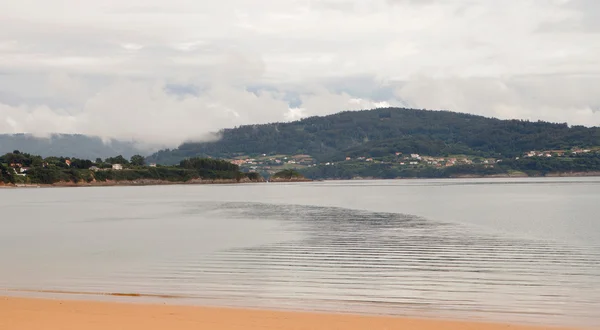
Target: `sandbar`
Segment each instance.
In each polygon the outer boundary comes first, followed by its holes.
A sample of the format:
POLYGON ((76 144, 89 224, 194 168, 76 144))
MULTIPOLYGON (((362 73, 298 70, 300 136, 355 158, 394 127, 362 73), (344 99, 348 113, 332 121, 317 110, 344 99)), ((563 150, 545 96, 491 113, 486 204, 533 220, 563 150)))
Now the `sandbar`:
POLYGON ((0 329, 13 330, 30 330, 34 329, 55 330, 163 330, 167 329, 188 330, 206 329, 211 330, 367 330, 538 330, 547 329, 565 330, 568 328, 558 328, 472 322, 417 319, 375 316, 261 310, 187 306, 70 300, 8 297, 0 297, 0 329))

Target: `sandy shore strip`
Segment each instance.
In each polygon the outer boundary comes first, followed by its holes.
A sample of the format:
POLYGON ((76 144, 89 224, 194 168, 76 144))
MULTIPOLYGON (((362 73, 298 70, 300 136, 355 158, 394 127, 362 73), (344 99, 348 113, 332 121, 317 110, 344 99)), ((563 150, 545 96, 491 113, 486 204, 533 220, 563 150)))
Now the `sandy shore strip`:
POLYGON ((0 329, 13 330, 29 330, 33 329, 56 330, 122 330, 162 330, 166 329, 189 330, 205 329, 210 330, 375 330, 518 330, 567 329, 563 328, 540 327, 456 321, 427 320, 374 316, 364 316, 340 314, 328 314, 220 308, 185 306, 139 304, 106 302, 4 297, 0 297, 0 329))

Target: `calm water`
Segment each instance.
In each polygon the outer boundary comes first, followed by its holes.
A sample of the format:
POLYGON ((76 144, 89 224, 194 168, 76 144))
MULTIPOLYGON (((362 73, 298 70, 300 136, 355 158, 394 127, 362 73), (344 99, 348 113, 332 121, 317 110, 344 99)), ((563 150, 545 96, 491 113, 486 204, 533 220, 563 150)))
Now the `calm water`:
POLYGON ((19 290, 168 295, 176 298, 133 298, 182 303, 368 313, 432 317, 470 318, 530 323, 600 326, 600 178, 585 179, 447 180, 332 182, 293 184, 29 189, 0 189, 0 288, 6 294, 43 295, 19 290))

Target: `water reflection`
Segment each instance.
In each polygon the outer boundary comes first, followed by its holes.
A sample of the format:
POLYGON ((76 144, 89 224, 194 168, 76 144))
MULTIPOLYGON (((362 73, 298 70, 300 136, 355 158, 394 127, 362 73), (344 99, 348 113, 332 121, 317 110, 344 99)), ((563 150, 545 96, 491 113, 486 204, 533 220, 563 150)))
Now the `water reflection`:
POLYGON ((224 211, 219 215, 225 218, 254 219, 276 219, 282 223, 279 230, 298 233, 299 239, 250 247, 226 249, 196 261, 186 260, 162 265, 167 270, 180 269, 177 279, 191 283, 185 290, 203 296, 231 296, 251 300, 262 299, 263 303, 276 302, 274 307, 286 305, 294 307, 340 310, 340 301, 347 311, 399 314, 432 313, 437 315, 446 310, 451 317, 463 312, 471 317, 510 314, 522 321, 534 321, 541 315, 554 318, 556 322, 592 322, 600 305, 597 286, 600 282, 599 255, 593 251, 563 245, 553 242, 501 237, 476 232, 464 226, 436 222, 409 215, 359 211, 340 208, 250 203, 213 203, 195 207, 224 211))
MULTIPOLYGON (((483 318, 502 321, 566 324, 600 325, 597 313, 600 308, 600 251, 591 247, 572 245, 559 241, 515 237, 505 234, 481 231, 472 226, 442 222, 406 214, 363 211, 344 208, 244 202, 196 202, 188 200, 147 204, 142 200, 112 209, 98 207, 95 213, 82 208, 67 219, 49 223, 35 220, 38 227, 14 222, 0 238, 0 261, 4 266, 0 282, 0 287, 58 292, 106 293, 135 296, 181 298, 189 302, 251 307, 281 308, 420 316, 483 318)), ((59 220, 62 209, 43 206, 45 212, 59 220)))

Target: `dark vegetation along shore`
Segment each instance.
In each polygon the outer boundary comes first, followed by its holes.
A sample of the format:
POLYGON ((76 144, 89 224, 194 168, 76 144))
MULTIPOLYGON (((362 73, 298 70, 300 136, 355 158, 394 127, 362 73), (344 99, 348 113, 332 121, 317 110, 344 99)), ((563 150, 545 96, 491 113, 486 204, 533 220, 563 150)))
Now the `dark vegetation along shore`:
POLYGON ((271 182, 303 182, 310 181, 312 180, 308 179, 298 171, 291 169, 287 169, 278 172, 271 176, 269 180, 271 182))
MULTIPOLYGON (((9 186, 42 186, 46 185, 57 186, 119 185, 188 184, 262 182, 266 180, 258 173, 247 173, 240 171, 240 167, 228 161, 205 158, 193 158, 182 160, 178 165, 164 166, 153 164, 146 164, 143 156, 135 155, 128 160, 121 156, 111 157, 104 160, 98 158, 94 161, 83 159, 59 157, 50 157, 44 158, 15 150, 0 157, 0 185, 9 186)), ((278 175, 276 181, 300 181, 307 180, 295 172, 287 179, 287 173, 278 175)))

